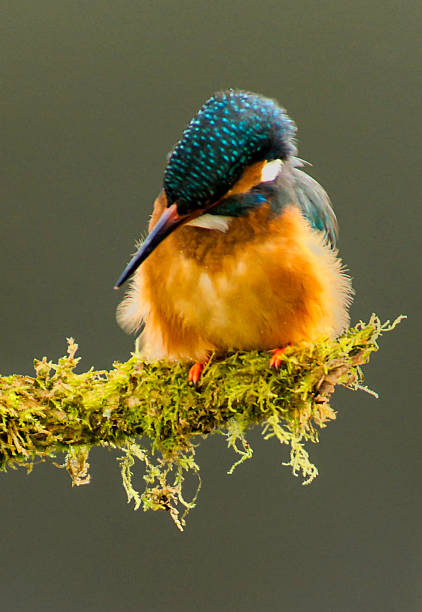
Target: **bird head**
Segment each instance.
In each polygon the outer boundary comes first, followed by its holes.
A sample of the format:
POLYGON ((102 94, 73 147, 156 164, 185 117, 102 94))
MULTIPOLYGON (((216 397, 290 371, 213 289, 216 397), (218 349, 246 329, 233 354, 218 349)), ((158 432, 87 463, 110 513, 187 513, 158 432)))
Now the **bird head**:
POLYGON ((297 152, 294 143, 295 125, 275 101, 253 93, 233 90, 228 90, 216 94, 208 99, 190 123, 171 153, 164 174, 163 188, 166 198, 167 206, 151 232, 122 274, 116 285, 117 289, 168 235, 182 225, 213 210, 231 190, 247 168, 258 162, 284 161, 297 152))

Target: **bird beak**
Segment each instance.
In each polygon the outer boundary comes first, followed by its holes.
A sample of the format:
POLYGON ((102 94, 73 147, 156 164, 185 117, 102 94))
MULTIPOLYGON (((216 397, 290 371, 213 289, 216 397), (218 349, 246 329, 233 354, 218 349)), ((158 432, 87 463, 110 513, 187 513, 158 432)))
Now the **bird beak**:
POLYGON ((124 270, 116 284, 114 289, 118 289, 135 271, 140 265, 165 238, 173 231, 182 224, 186 222, 196 215, 189 214, 185 215, 178 215, 176 203, 173 203, 170 207, 166 208, 160 217, 158 221, 137 252, 133 257, 124 270))

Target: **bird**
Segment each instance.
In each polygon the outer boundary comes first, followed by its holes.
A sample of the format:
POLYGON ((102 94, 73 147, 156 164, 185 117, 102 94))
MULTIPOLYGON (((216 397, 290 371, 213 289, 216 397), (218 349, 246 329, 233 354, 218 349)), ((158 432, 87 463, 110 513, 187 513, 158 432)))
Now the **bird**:
POLYGON ((338 224, 328 194, 303 168, 305 163, 297 155, 295 124, 275 100, 247 91, 230 89, 214 93, 203 105, 191 121, 167 158, 162 188, 154 203, 147 236, 118 279, 116 289, 132 276, 130 289, 117 310, 117 321, 128 332, 141 331, 138 341, 141 357, 148 361, 163 359, 191 363, 188 379, 197 385, 202 371, 212 354, 224 355, 231 351, 271 350, 270 367, 280 367, 285 347, 301 342, 315 343, 321 339, 338 337, 348 326, 350 305, 353 292, 350 279, 338 254, 337 246, 338 224))

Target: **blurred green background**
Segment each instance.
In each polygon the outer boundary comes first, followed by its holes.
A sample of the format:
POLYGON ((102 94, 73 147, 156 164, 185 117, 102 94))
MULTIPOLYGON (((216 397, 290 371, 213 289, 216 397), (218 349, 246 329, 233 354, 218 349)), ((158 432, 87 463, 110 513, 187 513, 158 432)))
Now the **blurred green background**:
POLYGON ((298 125, 299 155, 313 164, 310 172, 330 192, 340 224, 340 250, 357 290, 351 320, 367 319, 374 310, 385 320, 405 312, 410 318, 381 341, 381 350, 366 369, 368 385, 380 392, 380 399, 339 389, 333 401, 339 419, 322 432, 320 446, 310 449, 321 476, 306 488, 280 465, 287 451, 251 432, 254 459, 227 477, 233 456, 219 436, 202 443, 198 453, 204 485, 197 505, 182 536, 164 513, 134 513, 126 502, 113 452, 99 450, 91 456, 92 483, 73 491, 68 476, 47 463, 36 467, 31 477, 20 471, 0 475, 0 584, 3 609, 32 611, 179 610, 399 611, 416 612, 422 609, 420 397, 420 332, 421 134, 421 3, 383 1, 192 1, 0 0, 1 148, 1 228, 0 372, 31 374, 33 356, 55 359, 65 352, 65 336, 74 336, 80 344, 81 368, 109 368, 115 359, 127 360, 133 341, 115 323, 115 308, 122 295, 111 289, 146 225, 154 198, 160 189, 167 154, 194 113, 213 91, 229 87, 248 89, 278 99, 298 125))

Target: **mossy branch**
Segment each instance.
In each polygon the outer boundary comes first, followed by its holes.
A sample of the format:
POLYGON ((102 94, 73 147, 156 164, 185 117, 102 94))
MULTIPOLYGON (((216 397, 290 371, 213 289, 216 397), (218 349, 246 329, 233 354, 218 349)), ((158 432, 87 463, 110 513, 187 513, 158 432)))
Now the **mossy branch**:
POLYGON ((318 430, 336 417, 329 403, 336 384, 341 384, 352 389, 364 389, 361 365, 367 363, 372 352, 378 350, 377 339, 382 333, 393 329, 403 317, 384 324, 374 314, 368 324, 360 323, 336 340, 322 340, 316 344, 302 344, 287 348, 280 371, 269 370, 269 353, 255 351, 232 353, 223 360, 212 360, 202 374, 199 387, 195 388, 187 383, 187 364, 164 362, 146 363, 134 354, 126 363, 115 362, 111 371, 90 371, 79 374, 74 371, 79 359, 74 357, 78 346, 68 338, 68 354, 55 364, 45 359, 34 361, 36 377, 14 375, 0 377, 0 467, 23 465, 31 470, 35 459, 54 458, 59 451, 66 451, 66 466, 74 485, 88 484, 89 479, 87 458, 93 446, 107 446, 121 449, 124 454, 119 458, 123 482, 129 501, 133 500, 136 508, 167 510, 179 528, 183 530, 184 516, 179 515, 182 507, 186 512, 195 505, 196 495, 190 503, 183 498, 182 485, 185 472, 192 471, 199 477, 199 468, 195 461, 195 440, 216 432, 223 433, 239 458, 229 472, 252 455, 252 450, 245 438, 245 430, 262 423, 264 439, 274 437, 291 448, 289 464, 295 476, 301 474, 306 485, 318 474, 317 469, 310 461, 304 445, 305 441, 318 442, 318 430), (132 468, 136 458, 145 464, 146 489, 141 496, 132 486, 132 468), (136 441, 139 437, 149 440, 150 450, 142 448, 136 441))

